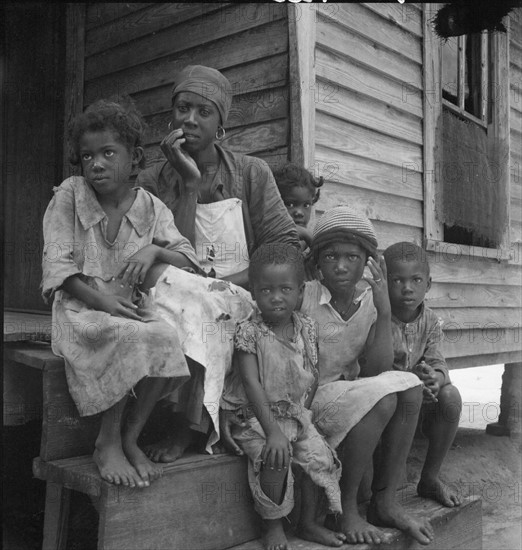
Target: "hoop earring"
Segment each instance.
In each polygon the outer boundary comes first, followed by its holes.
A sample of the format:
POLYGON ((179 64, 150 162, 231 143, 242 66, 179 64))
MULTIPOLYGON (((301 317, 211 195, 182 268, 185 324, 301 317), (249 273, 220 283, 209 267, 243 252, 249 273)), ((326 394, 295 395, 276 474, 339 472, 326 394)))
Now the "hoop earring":
POLYGON ((217 140, 222 140, 225 136, 226 134, 225 129, 221 126, 219 126, 216 132, 215 136, 217 140), (220 135, 220 131, 222 132, 220 135))
POLYGON ((172 121, 169 121, 168 125, 168 129, 171 130, 172 130, 172 121))

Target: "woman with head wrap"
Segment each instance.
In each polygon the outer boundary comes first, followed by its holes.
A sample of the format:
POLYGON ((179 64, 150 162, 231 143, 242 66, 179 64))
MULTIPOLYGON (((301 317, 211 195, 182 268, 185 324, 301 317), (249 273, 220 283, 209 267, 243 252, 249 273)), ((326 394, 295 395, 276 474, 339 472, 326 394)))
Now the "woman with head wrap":
POLYGON ((160 144, 167 160, 140 173, 136 182, 162 199, 173 212, 178 229, 194 246, 202 267, 212 276, 230 281, 246 288, 248 284, 248 257, 263 243, 278 242, 299 246, 296 229, 283 203, 268 165, 261 159, 228 151, 218 143, 225 135, 224 127, 232 102, 231 84, 217 69, 197 65, 185 67, 177 76, 172 91, 172 119, 169 126, 172 130, 160 144))
MULTIPOLYGON (((311 316, 319 323, 319 386, 312 405, 315 423, 333 448, 338 448, 343 467, 341 483, 343 512, 339 527, 350 543, 383 543, 386 538, 377 526, 391 526, 404 530, 424 545, 433 539, 433 531, 428 522, 407 514, 396 500, 396 494, 416 426, 422 395, 421 386, 411 373, 392 371, 393 355, 391 332, 391 309, 388 296, 385 262, 377 254, 377 240, 373 226, 365 216, 346 206, 338 206, 324 213, 315 226, 311 248, 312 263, 317 272, 317 279, 306 284, 301 310, 311 316), (364 473, 380 438, 382 442, 382 463, 376 468, 372 486, 372 498, 366 521, 358 512, 357 494, 364 473), (362 278, 368 285, 359 284, 362 278), (366 267, 368 275, 362 276, 366 267)), ((315 510, 307 509, 302 523, 310 538, 322 529, 313 520, 315 510)))
POLYGON ((193 439, 194 431, 210 434, 206 450, 217 440, 219 404, 225 373, 231 367, 233 324, 252 311, 248 293, 236 286, 247 288, 249 256, 263 243, 280 242, 299 247, 296 229, 282 201, 269 167, 263 160, 228 151, 218 144, 225 134, 224 128, 232 100, 231 84, 217 69, 201 66, 187 66, 177 75, 172 91, 172 116, 169 125, 171 131, 160 144, 166 159, 139 174, 137 183, 160 198, 173 212, 177 228, 194 246, 200 265, 209 277, 224 280, 220 282, 208 279, 195 282, 185 275, 177 276, 168 268, 162 276, 166 285, 156 285, 156 289, 164 288, 164 293, 155 297, 164 304, 166 318, 177 318, 184 328, 177 332, 188 336, 182 343, 191 368, 192 378, 177 394, 171 396, 175 411, 183 413, 176 425, 176 434, 149 449, 149 456, 156 461, 169 462, 178 458, 193 439), (198 295, 202 284, 209 288, 198 295), (179 282, 185 279, 189 282, 184 286, 179 282))

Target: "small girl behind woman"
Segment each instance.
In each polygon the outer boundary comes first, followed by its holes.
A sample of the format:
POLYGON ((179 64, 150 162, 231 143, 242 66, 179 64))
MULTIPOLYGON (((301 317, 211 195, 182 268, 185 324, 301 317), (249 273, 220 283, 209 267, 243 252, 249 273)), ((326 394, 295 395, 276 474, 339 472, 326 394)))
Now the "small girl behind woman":
POLYGON ((133 188, 130 182, 131 171, 143 163, 142 135, 144 127, 140 116, 133 107, 102 100, 91 106, 72 123, 70 133, 72 148, 71 163, 81 165, 82 175, 68 178, 57 188, 44 216, 44 241, 42 292, 45 300, 54 296, 53 322, 56 329, 52 342, 53 352, 64 358, 69 389, 81 416, 103 413, 93 456, 103 479, 116 484, 144 487, 162 474, 161 467, 152 463, 137 446, 137 439, 157 400, 167 392, 183 383, 190 375, 174 328, 155 314, 153 300, 140 292, 138 286, 144 282, 151 266, 157 262, 165 262, 181 268, 199 266, 191 244, 177 230, 171 212, 156 198, 142 188, 133 188))
POLYGON ((304 168, 293 163, 286 163, 274 171, 274 177, 284 203, 289 213, 296 225, 301 244, 303 250, 307 249, 310 245, 312 238, 312 234, 307 228, 310 218, 312 205, 318 201, 320 194, 320 188, 323 184, 323 178, 321 177, 317 180, 304 168))
MULTIPOLYGON (((264 544, 267 549, 284 549, 287 543, 281 521, 293 508, 293 481, 291 461, 300 466, 316 485, 324 488, 332 511, 341 512, 339 487, 340 467, 335 454, 313 426, 309 405, 314 395, 317 384, 317 337, 316 328, 311 318, 294 310, 304 289, 304 267, 301 255, 295 248, 280 244, 265 244, 258 248, 250 260, 249 275, 250 287, 260 312, 253 320, 239 322, 235 336, 236 359, 241 380, 232 378, 235 382, 225 390, 224 400, 235 407, 237 416, 246 419, 246 427, 234 426, 232 433, 238 444, 249 458, 248 475, 256 510, 264 520, 264 544)), ((343 535, 331 534, 342 545, 343 535)))

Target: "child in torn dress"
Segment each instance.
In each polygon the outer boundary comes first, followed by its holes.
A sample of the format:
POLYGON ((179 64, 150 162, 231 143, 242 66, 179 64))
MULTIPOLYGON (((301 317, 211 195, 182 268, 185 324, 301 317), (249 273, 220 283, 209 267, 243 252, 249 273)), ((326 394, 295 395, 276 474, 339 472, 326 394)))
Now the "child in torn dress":
POLYGON ((42 292, 45 300, 53 297, 53 323, 57 327, 52 342, 52 352, 64 358, 69 391, 82 417, 102 413, 101 424, 93 457, 103 480, 132 487, 145 487, 162 474, 162 468, 149 460, 137 445, 138 436, 157 401, 187 380, 190 376, 186 361, 173 328, 156 314, 153 300, 139 289, 141 283, 147 286, 147 275, 155 262, 164 262, 182 268, 199 268, 195 253, 188 240, 177 231, 172 214, 160 200, 141 188, 133 188, 130 179, 132 171, 143 162, 142 136, 144 127, 140 116, 131 103, 127 106, 100 99, 75 119, 70 129, 73 164, 80 164, 83 176, 69 177, 56 189, 43 219, 44 241, 42 292))
POLYGON ((388 272, 388 287, 392 313, 392 331, 394 354, 394 369, 414 372, 423 382, 424 399, 419 419, 419 429, 427 436, 429 444, 417 491, 420 496, 433 499, 447 507, 459 506, 461 502, 459 496, 438 477, 442 463, 454 439, 458 426, 462 405, 461 397, 457 388, 451 383, 448 369, 440 348, 442 332, 439 320, 433 311, 425 305, 424 299, 431 286, 430 270, 425 251, 413 243, 401 242, 392 245, 384 251, 384 255, 388 272))
POLYGON ((302 250, 304 251, 309 249, 312 238, 312 233, 307 227, 310 220, 312 206, 318 201, 320 194, 320 188, 323 184, 323 178, 321 177, 317 180, 305 168, 293 163, 287 163, 273 171, 274 177, 283 201, 288 211, 296 226, 302 250))
MULTIPOLYGON (((340 464, 334 452, 313 426, 311 412, 308 408, 317 387, 317 334, 314 322, 307 315, 294 311, 302 294, 304 285, 304 265, 299 251, 287 245, 267 244, 260 247, 252 257, 249 269, 250 285, 260 313, 252 319, 238 324, 235 337, 236 360, 239 376, 229 377, 222 401, 230 409, 235 408, 237 414, 246 418, 246 427, 233 426, 231 435, 249 458, 249 480, 256 510, 264 520, 264 545, 267 550, 285 550, 287 543, 281 520, 294 508, 292 463, 298 464, 316 485, 324 489, 331 511, 337 513, 341 511, 339 486, 340 464)), ((337 534, 341 545, 345 536, 337 534)))

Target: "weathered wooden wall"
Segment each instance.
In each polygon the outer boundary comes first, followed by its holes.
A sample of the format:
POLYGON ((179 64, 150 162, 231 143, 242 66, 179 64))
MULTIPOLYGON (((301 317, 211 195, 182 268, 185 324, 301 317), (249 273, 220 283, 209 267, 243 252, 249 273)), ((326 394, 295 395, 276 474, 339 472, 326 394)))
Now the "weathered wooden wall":
MULTIPOLYGON (((350 204, 368 215, 376 227, 381 249, 397 241, 422 243, 425 236, 424 217, 425 176, 424 172, 423 101, 425 94, 436 94, 423 88, 423 16, 421 4, 332 4, 316 6, 315 85, 315 166, 327 181, 316 211, 322 211, 341 202, 350 204)), ((430 254, 434 284, 428 296, 428 303, 444 321, 445 333, 443 348, 453 368, 520 360, 521 289, 520 248, 514 247, 514 258, 508 262, 466 254, 465 247, 450 245, 441 253, 430 254)), ((511 107, 510 116, 512 164, 518 162, 518 176, 511 175, 511 217, 512 241, 520 241, 521 228, 520 133, 520 31, 515 39, 511 33, 511 107)), ((513 16, 514 24, 520 30, 520 14, 513 16)))
POLYGON ((351 204, 374 220, 382 248, 398 240, 421 242, 422 236, 422 98, 419 92, 422 88, 422 19, 420 10, 411 6, 408 19, 403 16, 403 8, 398 4, 332 4, 328 6, 317 6, 316 29, 316 48, 315 117, 316 121, 315 158, 319 172, 328 180, 317 209, 324 210, 342 201, 351 204))
POLYGON ((261 157, 274 165, 286 159, 289 139, 288 52, 287 7, 275 3, 269 4, 149 3, 93 3, 87 5, 86 21, 84 107, 100 98, 128 93, 135 99, 149 126, 146 142, 146 151, 149 164, 160 157, 159 142, 167 134, 170 109, 170 93, 174 75, 187 64, 202 64, 217 68, 230 80, 234 93, 232 108, 226 125, 227 135, 224 141, 229 148, 261 157))

